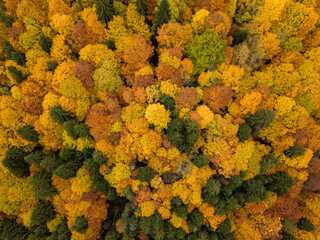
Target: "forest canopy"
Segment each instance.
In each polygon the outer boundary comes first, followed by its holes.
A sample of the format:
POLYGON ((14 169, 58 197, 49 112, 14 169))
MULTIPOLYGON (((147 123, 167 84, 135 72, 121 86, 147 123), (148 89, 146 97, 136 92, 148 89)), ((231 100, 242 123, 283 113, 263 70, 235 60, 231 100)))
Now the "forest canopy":
POLYGON ((320 240, 320 1, 312 0, 53 0, 0 0, 0 240, 190 240, 281 240, 320 240))

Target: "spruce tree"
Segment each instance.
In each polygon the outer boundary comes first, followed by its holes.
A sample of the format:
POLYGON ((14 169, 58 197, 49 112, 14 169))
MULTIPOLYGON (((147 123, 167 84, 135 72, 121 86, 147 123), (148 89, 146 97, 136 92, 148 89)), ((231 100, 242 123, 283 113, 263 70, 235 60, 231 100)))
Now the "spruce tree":
POLYGON ((137 10, 141 15, 146 17, 147 15, 147 4, 146 0, 136 0, 136 8, 137 10))
POLYGON ((158 28, 162 26, 161 25, 169 22, 171 17, 170 6, 168 0, 162 0, 159 5, 158 10, 156 14, 156 17, 154 25, 155 27, 156 32, 158 28))
POLYGON ((107 26, 108 24, 108 22, 112 20, 113 16, 115 13, 115 11, 113 5, 110 1, 111 0, 95 0, 96 9, 96 13, 98 17, 98 20, 102 22, 102 23, 106 23, 107 26))
POLYGON ((38 142, 39 138, 39 134, 36 131, 33 126, 27 125, 19 127, 15 130, 17 135, 18 135, 22 138, 32 142, 38 142))
POLYGON ((13 148, 9 148, 6 153, 6 156, 2 162, 2 163, 11 173, 17 175, 15 176, 21 177, 25 175, 29 175, 29 164, 23 158, 29 154, 26 152, 21 148, 15 147, 11 147, 13 148))
POLYGON ((78 232, 81 233, 85 233, 88 227, 88 221, 85 217, 84 215, 77 217, 75 223, 74 229, 78 232))
POLYGON ((53 121, 58 122, 60 124, 62 124, 67 121, 72 119, 72 118, 69 112, 65 111, 60 105, 56 105, 56 106, 50 108, 49 110, 49 114, 53 121))
POLYGON ((39 44, 43 50, 49 54, 50 54, 53 41, 52 40, 50 37, 43 35, 40 36, 39 44))
POLYGON ((19 65, 25 65, 26 61, 26 59, 25 54, 22 53, 14 49, 10 43, 11 42, 5 41, 4 42, 4 47, 7 59, 13 60, 19 65))
POLYGON ((7 69, 12 77, 15 79, 18 84, 22 83, 23 81, 27 79, 28 75, 29 74, 24 74, 15 67, 13 66, 8 66, 7 69))

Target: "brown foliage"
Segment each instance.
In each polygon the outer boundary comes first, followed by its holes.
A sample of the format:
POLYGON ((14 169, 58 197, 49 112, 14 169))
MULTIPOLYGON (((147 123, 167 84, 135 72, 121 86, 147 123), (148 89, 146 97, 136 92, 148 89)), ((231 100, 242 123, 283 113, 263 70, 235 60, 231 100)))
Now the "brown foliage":
POLYGON ((195 88, 193 87, 184 87, 186 88, 182 88, 181 91, 177 94, 176 101, 176 107, 179 109, 183 108, 187 108, 191 109, 197 104, 199 100, 198 98, 198 94, 195 88))
POLYGON ((144 67, 148 63, 148 59, 152 56, 154 47, 151 45, 151 41, 144 38, 140 35, 136 35, 135 34, 134 39, 130 45, 126 48, 123 54, 123 58, 124 64, 122 68, 123 69, 125 73, 130 75, 135 73, 138 70, 144 67))
POLYGON ((159 81, 164 81, 174 77, 175 75, 176 77, 179 73, 179 70, 175 68, 171 65, 166 63, 159 63, 158 67, 156 69, 156 75, 159 81))
POLYGON ((15 41, 19 41, 19 36, 26 31, 26 27, 25 29, 24 25, 20 26, 13 26, 9 28, 8 32, 10 37, 12 37, 15 41))
POLYGON ((221 108, 227 107, 232 101, 233 93, 232 89, 230 87, 224 86, 213 86, 204 91, 203 100, 206 103, 216 112, 219 112, 221 108))
POLYGON ((90 132, 93 137, 97 140, 102 138, 106 138, 108 134, 109 129, 111 126, 111 118, 110 118, 108 110, 105 104, 101 103, 95 103, 90 109, 87 113, 85 118, 85 122, 90 128, 90 132))
POLYGON ((288 195, 283 195, 285 196, 279 196, 276 202, 268 211, 269 212, 271 216, 278 216, 282 219, 286 218, 290 220, 293 223, 297 223, 298 221, 302 216, 299 206, 296 200, 287 196, 288 195))
POLYGON ((173 47, 175 48, 171 48, 167 49, 167 50, 171 56, 178 57, 176 58, 182 59, 183 55, 183 52, 181 47, 173 47))
POLYGON ((76 50, 78 51, 82 48, 89 44, 98 44, 99 42, 98 38, 94 32, 90 29, 88 27, 84 21, 85 20, 79 19, 76 23, 73 29, 73 31, 70 37, 76 50))
POLYGON ((93 91, 94 87, 94 82, 92 78, 93 73, 95 69, 95 64, 92 62, 80 61, 76 63, 73 70, 76 77, 81 80, 82 83, 85 88, 89 91, 93 91))
POLYGON ((43 97, 29 95, 25 95, 23 100, 21 102, 22 109, 26 112, 30 114, 39 115, 41 115, 43 111, 42 103, 43 99, 43 97))
POLYGON ((320 172, 317 173, 309 174, 308 179, 304 184, 302 189, 302 193, 305 194, 312 194, 312 192, 319 191, 320 191, 320 172))
POLYGON ((136 204, 137 205, 146 201, 150 201, 151 199, 151 191, 149 187, 145 187, 140 190, 141 191, 136 192, 136 195, 134 201, 133 199, 134 204, 136 204))
POLYGON ((152 85, 156 84, 157 80, 158 79, 155 79, 153 75, 139 75, 135 77, 133 81, 133 87, 144 87, 144 88, 149 86, 152 85))
POLYGON ((320 171, 320 158, 316 157, 313 157, 310 161, 307 169, 306 169, 308 173, 315 173, 320 171))

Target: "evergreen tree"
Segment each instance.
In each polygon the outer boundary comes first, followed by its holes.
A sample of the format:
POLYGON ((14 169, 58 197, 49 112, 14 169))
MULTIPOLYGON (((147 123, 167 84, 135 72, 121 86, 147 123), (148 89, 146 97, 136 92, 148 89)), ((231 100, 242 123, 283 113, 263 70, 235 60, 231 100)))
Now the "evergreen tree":
POLYGON ((147 15, 147 4, 146 0, 136 0, 135 5, 136 3, 136 8, 138 12, 141 15, 146 17, 147 15))
POLYGON ((306 149, 298 145, 293 145, 295 146, 291 146, 288 150, 284 151, 284 153, 287 157, 294 158, 300 156, 302 156, 306 151, 306 149))
POLYGON ((272 153, 265 156, 264 156, 260 162, 260 171, 263 173, 269 170, 276 168, 276 166, 280 163, 280 159, 275 156, 272 153))
POLYGON ((11 42, 5 41, 4 42, 4 47, 7 59, 9 59, 15 61, 17 64, 22 66, 25 65, 26 61, 26 59, 25 54, 22 53, 14 49, 10 43, 11 42))
POLYGON ((15 130, 17 135, 18 135, 22 138, 32 142, 38 142, 39 138, 39 134, 36 131, 33 126, 27 125, 19 127, 15 130))
POLYGON ((12 219, 5 218, 0 221, 0 239, 3 240, 11 239, 12 240, 27 240, 29 234, 27 229, 21 224, 19 224, 13 219, 12 219))
POLYGON ((5 166, 11 173, 17 175, 15 176, 21 177, 25 175, 29 175, 29 164, 23 159, 29 154, 26 152, 21 148, 16 147, 12 147, 8 149, 5 155, 6 155, 2 162, 3 166, 5 166))
POLYGON ((47 156, 41 161, 40 166, 42 168, 47 171, 52 172, 56 170, 62 163, 63 165, 63 161, 56 156, 57 155, 52 154, 47 156))
POLYGON ((201 226, 204 224, 204 217, 202 213, 197 209, 199 208, 195 208, 189 215, 187 219, 187 223, 190 231, 192 232, 196 232, 196 231, 200 230, 201 226))
POLYGON ((169 4, 168 0, 162 0, 159 5, 158 10, 156 14, 155 22, 154 24, 155 30, 156 32, 158 28, 162 26, 161 25, 169 22, 171 17, 170 7, 169 4))
POLYGON ((160 103, 164 105, 167 111, 168 110, 173 111, 175 108, 175 102, 173 98, 166 94, 164 95, 163 95, 160 101, 160 103))
POLYGON ((244 141, 248 140, 251 134, 252 130, 250 126, 248 124, 244 123, 245 124, 240 124, 239 127, 237 134, 237 136, 240 142, 244 142, 244 141))
POLYGON ((50 117, 51 117, 53 121, 58 122, 60 124, 62 124, 67 121, 72 119, 71 114, 63 109, 60 105, 56 105, 56 106, 50 108, 49 111, 50 117))
POLYGON ((52 174, 47 172, 38 172, 32 176, 29 182, 35 189, 35 191, 34 196, 39 199, 41 200, 45 200, 48 198, 52 198, 53 195, 57 193, 57 191, 55 187, 51 184, 52 180, 51 179, 52 174))
POLYGON ((265 128, 273 121, 276 114, 271 110, 269 109, 262 109, 255 112, 255 113, 248 118, 246 119, 246 123, 255 131, 259 131, 264 129, 265 128))
POLYGON ((188 214, 188 208, 182 201, 179 197, 175 197, 171 199, 171 204, 173 212, 176 213, 177 216, 183 218, 187 216, 188 214))
POLYGON ((248 30, 241 30, 235 34, 233 38, 232 46, 234 46, 238 45, 247 39, 249 31, 248 33, 248 30))
POLYGON ((313 224, 309 219, 305 218, 300 218, 298 224, 297 222, 297 227, 302 230, 304 230, 308 232, 312 232, 316 229, 315 228, 313 224))
POLYGON ((46 63, 48 70, 53 72, 53 74, 55 70, 59 64, 53 61, 47 61, 46 63))
POLYGON ((113 5, 110 1, 111 0, 95 0, 96 13, 98 17, 98 20, 102 22, 102 23, 106 23, 106 26, 108 26, 108 22, 112 20, 113 16, 115 13, 115 11, 113 5))
POLYGON ((209 164, 209 160, 208 157, 204 156, 206 155, 200 154, 198 155, 193 159, 193 163, 198 167, 200 168, 208 165, 209 164))
POLYGON ((270 175, 267 176, 268 180, 268 183, 265 185, 267 190, 275 192, 280 195, 285 194, 289 188, 290 188, 294 185, 295 181, 294 180, 288 173, 284 172, 277 172, 276 174, 270 175))
POLYGON ((88 221, 85 217, 84 215, 77 217, 75 223, 74 229, 78 232, 81 233, 85 233, 88 227, 88 221))
POLYGON ((19 84, 23 82, 23 81, 27 79, 28 75, 29 74, 24 74, 15 67, 13 66, 8 66, 7 69, 11 75, 16 81, 19 84))
POLYGON ((10 15, 8 15, 3 11, 0 10, 0 22, 4 22, 6 26, 7 28, 8 26, 8 28, 12 26, 13 22, 15 21, 15 17, 10 15))
POLYGON ((45 157, 45 155, 41 150, 37 150, 37 151, 32 152, 28 155, 24 157, 24 159, 29 165, 33 164, 37 166, 38 167, 40 167, 41 160, 42 162, 45 157))
POLYGON ((109 49, 113 51, 117 49, 116 48, 115 44, 113 40, 107 40, 106 44, 109 49))
POLYGON ((142 182, 149 182, 152 178, 153 177, 152 174, 151 169, 147 166, 143 167, 141 167, 138 172, 137 176, 138 177, 136 178, 142 182))
POLYGON ((39 40, 39 44, 43 50, 49 54, 50 54, 53 41, 52 42, 52 38, 49 37, 44 35, 41 35, 39 40))
POLYGON ((50 237, 48 237, 48 240, 70 240, 72 235, 70 229, 68 228, 67 221, 65 218, 57 227, 56 231, 52 233, 50 237))

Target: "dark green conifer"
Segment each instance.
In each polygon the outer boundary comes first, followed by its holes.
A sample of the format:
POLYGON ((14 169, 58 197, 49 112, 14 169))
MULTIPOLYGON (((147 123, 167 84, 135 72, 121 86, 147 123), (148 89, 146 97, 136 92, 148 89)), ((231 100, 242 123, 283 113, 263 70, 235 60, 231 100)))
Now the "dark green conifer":
POLYGON ((248 140, 252 132, 252 130, 250 126, 248 124, 244 123, 245 124, 240 124, 239 127, 237 134, 237 136, 240 142, 244 142, 244 141, 248 140))
POLYGON ((158 28, 162 26, 161 25, 169 22, 171 17, 170 6, 168 0, 162 0, 159 5, 158 10, 156 14, 156 17, 154 25, 155 26, 155 30, 156 32, 158 28))
POLYGON ((253 130, 258 131, 262 130, 268 126, 274 119, 274 118, 276 115, 272 110, 268 109, 262 109, 255 112, 255 113, 248 118, 247 117, 246 122, 253 130))
POLYGON ((151 169, 147 166, 143 167, 141 167, 138 172, 137 177, 137 179, 143 182, 149 182, 152 178, 153 177, 152 174, 151 169))
POLYGON ((276 168, 276 166, 280 163, 280 159, 275 156, 272 153, 265 156, 264 156, 260 162, 260 171, 263 173, 269 170, 276 168))
POLYGON ((96 9, 96 13, 98 17, 98 20, 102 22, 102 23, 106 23, 107 26, 108 24, 108 22, 112 20, 113 16, 115 13, 115 11, 113 5, 110 1, 111 0, 95 0, 96 9))
POLYGON ((53 41, 52 42, 52 38, 49 37, 44 35, 41 35, 39 40, 39 44, 43 50, 49 54, 50 54, 53 41))
POLYGON ((284 151, 284 153, 287 157, 294 158, 300 156, 302 156, 306 151, 306 149, 298 145, 293 145, 295 146, 291 146, 288 150, 284 151))
POLYGON ((147 4, 146 0, 138 0, 135 2, 138 13, 141 13, 139 14, 146 17, 147 15, 147 4))
POLYGON ((39 138, 39 134, 36 131, 33 126, 28 125, 24 125, 24 126, 19 127, 15 130, 17 135, 18 135, 22 138, 32 142, 38 142, 39 138))
POLYGON ((300 218, 298 224, 297 222, 297 227, 302 230, 309 231, 307 232, 312 232, 316 229, 315 228, 313 224, 309 219, 305 218, 300 218))
POLYGON ((7 69, 12 77, 15 79, 18 84, 22 83, 23 81, 27 79, 28 75, 29 74, 24 74, 15 67, 13 66, 8 66, 7 69))
POLYGON ((53 121, 58 122, 60 124, 62 124, 67 121, 72 119, 71 114, 63 109, 60 105, 56 105, 56 106, 50 108, 49 111, 50 117, 51 117, 53 121))
POLYGON ((15 219, 11 219, 5 218, 0 221, 0 239, 3 240, 11 239, 12 240, 27 240, 29 234, 27 229, 21 224, 17 223, 15 219))
POLYGON ((14 49, 11 44, 7 41, 4 41, 4 47, 7 59, 9 59, 15 61, 17 64, 22 66, 25 65, 26 61, 26 59, 25 54, 22 53, 14 49))
POLYGON ((40 167, 41 160, 42 162, 45 157, 45 154, 40 150, 35 151, 28 154, 30 155, 25 156, 24 159, 29 165, 34 164, 38 167, 40 167))
POLYGON ((88 227, 88 221, 83 214, 82 216, 78 216, 76 219, 74 228, 77 232, 81 233, 85 233, 88 227))
POLYGON ((45 172, 39 172, 33 175, 30 180, 29 183, 30 184, 35 188, 35 191, 34 196, 39 199, 41 200, 45 200, 48 198, 52 198, 53 195, 57 193, 57 189, 51 184, 52 180, 51 179, 52 174, 44 171, 45 172))
POLYGON ((3 159, 2 164, 13 174, 19 177, 21 177, 25 175, 29 175, 29 164, 23 159, 29 154, 26 152, 21 148, 15 147, 10 147, 6 152, 6 157, 3 159))
POLYGON ((46 63, 48 70, 54 72, 57 67, 59 64, 53 61, 47 61, 46 63))

